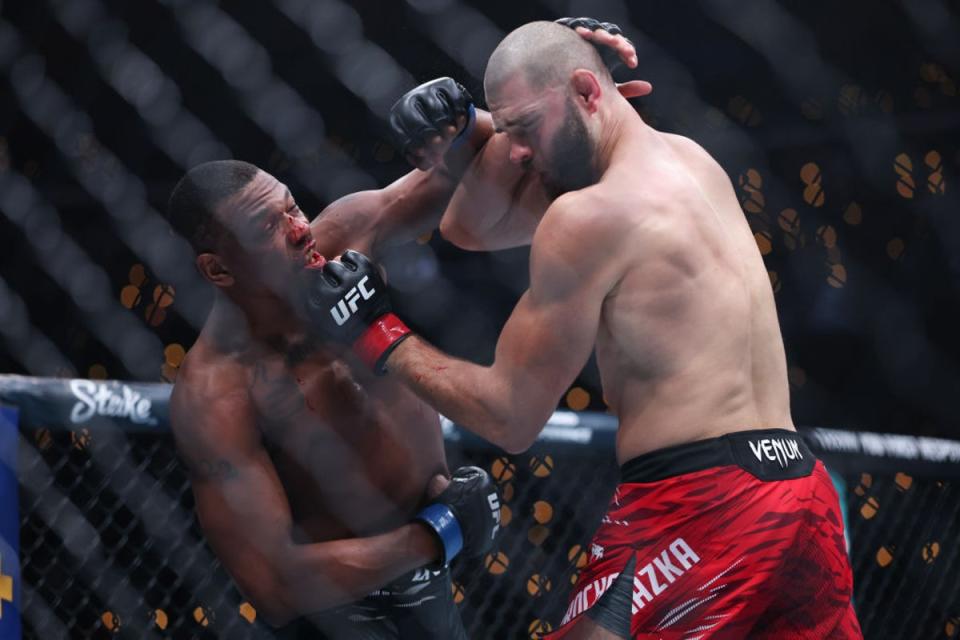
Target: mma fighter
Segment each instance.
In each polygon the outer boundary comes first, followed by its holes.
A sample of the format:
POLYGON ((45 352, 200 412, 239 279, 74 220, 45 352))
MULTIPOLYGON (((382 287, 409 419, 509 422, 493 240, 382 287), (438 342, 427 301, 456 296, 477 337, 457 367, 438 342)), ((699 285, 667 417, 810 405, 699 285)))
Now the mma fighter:
POLYGON ((482 555, 491 546, 500 522, 496 491, 484 471, 470 467, 456 471, 449 483, 437 414, 396 379, 376 377, 348 350, 310 335, 297 312, 296 293, 303 271, 323 267, 324 255, 336 256, 349 246, 376 255, 386 245, 410 240, 435 226, 465 166, 493 131, 489 115, 481 113, 467 135, 458 134, 468 119, 464 108, 436 130, 435 143, 465 142, 428 171, 414 171, 383 189, 359 193, 335 201, 310 224, 283 183, 253 165, 236 161, 214 161, 191 169, 174 188, 168 207, 171 224, 195 248, 197 269, 215 288, 215 301, 203 328, 181 367, 171 400, 171 420, 178 450, 188 467, 200 524, 217 556, 261 615, 274 625, 285 625, 278 638, 407 638, 447 640, 466 637, 453 600, 447 563, 462 549, 466 556, 482 555))
POLYGON ((335 255, 346 246, 364 246, 376 255, 381 243, 418 231, 437 207, 430 202, 449 189, 439 171, 409 175, 379 192, 358 193, 333 203, 310 225, 283 184, 255 166, 236 161, 215 161, 191 169, 174 188, 169 207, 172 225, 195 245, 197 268, 216 288, 214 305, 178 376, 171 399, 171 421, 178 450, 188 469, 200 524, 215 553, 260 614, 271 624, 284 625, 279 638, 466 638, 452 595, 447 564, 462 546, 469 556, 481 554, 491 546, 499 518, 496 492, 483 470, 469 467, 457 471, 447 489, 440 493, 448 475, 437 414, 395 381, 372 376, 337 347, 310 340, 289 301, 300 270, 323 264, 322 254, 335 255), (422 222, 410 219, 413 213, 426 214, 422 222))
POLYGON ((283 183, 252 165, 230 160, 207 163, 191 169, 175 187, 169 205, 171 223, 195 246, 197 268, 216 288, 214 305, 177 378, 171 401, 171 420, 178 450, 187 465, 202 529, 218 557, 259 612, 272 624, 286 624, 279 638, 466 638, 452 595, 447 564, 462 546, 467 556, 481 555, 490 547, 500 519, 496 492, 483 470, 469 467, 457 471, 447 489, 440 493, 448 475, 437 414, 395 380, 374 377, 341 348, 309 339, 290 302, 299 272, 352 245, 377 253, 384 243, 412 238, 433 226, 452 188, 446 167, 410 174, 381 190, 360 193, 337 200, 309 224, 283 183), (439 494, 429 507, 425 496, 439 494))
POLYGON ((488 105, 498 132, 477 157, 440 224, 445 237, 474 250, 531 243, 529 286, 501 332, 491 367, 449 357, 410 332, 394 314, 375 265, 354 251, 312 273, 305 305, 316 329, 361 351, 377 372, 402 381, 446 416, 512 453, 529 447, 595 347, 606 400, 619 419, 616 450, 622 477, 590 548, 593 552, 553 638, 861 638, 851 601, 852 575, 845 548, 838 498, 826 471, 795 431, 790 413, 786 360, 773 295, 764 264, 727 175, 705 150, 690 140, 651 129, 619 93, 593 47, 555 23, 535 22, 511 32, 491 55, 484 80, 488 105), (342 324, 330 314, 350 289, 361 284, 372 294, 342 324), (471 179, 494 173, 513 188, 494 193, 471 179))

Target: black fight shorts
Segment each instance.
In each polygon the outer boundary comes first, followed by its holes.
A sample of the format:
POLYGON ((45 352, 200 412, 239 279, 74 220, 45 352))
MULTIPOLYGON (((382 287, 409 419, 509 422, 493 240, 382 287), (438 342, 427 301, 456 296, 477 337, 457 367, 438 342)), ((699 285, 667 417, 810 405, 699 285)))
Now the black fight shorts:
POLYGON ((436 571, 419 569, 353 603, 305 618, 298 619, 275 632, 277 640, 394 640, 398 639, 435 640, 468 640, 453 598, 450 575, 447 569, 436 571))

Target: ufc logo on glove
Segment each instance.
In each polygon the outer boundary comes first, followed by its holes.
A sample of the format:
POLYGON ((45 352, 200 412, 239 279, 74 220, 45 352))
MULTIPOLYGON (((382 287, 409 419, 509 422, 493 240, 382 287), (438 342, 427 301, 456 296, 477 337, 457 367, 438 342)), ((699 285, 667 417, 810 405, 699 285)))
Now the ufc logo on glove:
POLYGON ((500 528, 501 520, 501 511, 498 492, 495 490, 487 495, 487 501, 490 508, 494 523, 490 536, 491 540, 495 539, 496 535, 500 528))
POLYGON ((350 289, 344 297, 338 301, 337 305, 330 308, 330 312, 338 326, 342 326, 349 318, 354 313, 358 310, 358 300, 362 297, 363 300, 369 300, 377 290, 373 288, 368 290, 365 285, 369 278, 368 276, 364 276, 356 286, 350 289))
POLYGON ((354 353, 378 375, 386 374, 385 362, 392 350, 410 334, 410 329, 392 312, 388 291, 376 265, 361 253, 347 249, 339 259, 327 261, 319 268, 303 269, 304 311, 312 329, 329 340, 352 346, 354 353))

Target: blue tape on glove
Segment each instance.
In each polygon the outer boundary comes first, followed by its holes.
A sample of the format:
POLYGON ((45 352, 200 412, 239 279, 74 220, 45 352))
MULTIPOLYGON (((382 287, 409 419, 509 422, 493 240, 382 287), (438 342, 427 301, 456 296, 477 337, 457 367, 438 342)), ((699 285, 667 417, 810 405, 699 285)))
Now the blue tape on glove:
POLYGON ((417 518, 432 527, 439 537, 444 550, 444 564, 448 564, 463 548, 463 537, 460 525, 453 513, 445 504, 435 503, 426 507, 417 514, 417 518))
POLYGON ((463 129, 452 141, 449 148, 451 150, 457 148, 466 141, 467 141, 472 133, 476 123, 476 110, 474 104, 471 103, 468 108, 468 119, 466 124, 463 129))

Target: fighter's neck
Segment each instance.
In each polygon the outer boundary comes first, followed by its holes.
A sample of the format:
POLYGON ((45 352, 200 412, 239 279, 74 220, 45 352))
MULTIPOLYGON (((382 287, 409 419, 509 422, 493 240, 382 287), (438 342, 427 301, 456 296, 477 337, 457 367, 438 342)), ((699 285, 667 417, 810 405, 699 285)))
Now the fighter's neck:
POLYGON ((294 312, 285 304, 278 300, 245 300, 241 304, 223 294, 218 293, 216 297, 207 322, 212 331, 211 337, 224 351, 248 351, 262 345, 277 351, 286 351, 287 346, 306 342, 306 331, 294 312))
POLYGON ((639 134, 643 134, 653 131, 640 117, 624 99, 615 103, 608 114, 602 127, 597 149, 597 168, 600 175, 605 173, 621 149, 626 147, 630 139, 639 134))

